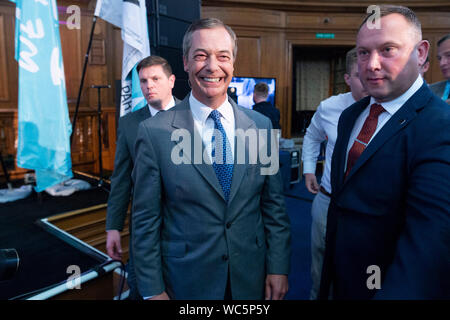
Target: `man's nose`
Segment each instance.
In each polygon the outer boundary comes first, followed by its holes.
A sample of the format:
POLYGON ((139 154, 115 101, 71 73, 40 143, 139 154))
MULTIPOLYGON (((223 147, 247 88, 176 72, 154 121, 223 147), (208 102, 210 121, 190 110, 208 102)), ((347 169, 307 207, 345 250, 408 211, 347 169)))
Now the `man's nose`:
POLYGON ((375 52, 370 53, 369 59, 367 65, 367 69, 371 71, 375 70, 379 70, 381 69, 380 56, 377 51, 373 51, 375 52))
POLYGON ((213 56, 211 56, 207 61, 207 70, 211 72, 213 72, 219 69, 219 64, 217 59, 213 56))

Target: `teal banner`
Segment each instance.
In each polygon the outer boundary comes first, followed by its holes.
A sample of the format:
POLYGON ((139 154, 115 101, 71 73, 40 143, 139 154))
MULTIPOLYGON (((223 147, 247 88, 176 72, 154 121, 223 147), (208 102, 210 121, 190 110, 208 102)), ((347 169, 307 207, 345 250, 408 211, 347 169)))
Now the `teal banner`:
POLYGON ((56 0, 15 0, 16 6, 15 57, 19 65, 18 117, 19 127, 18 134, 17 165, 23 168, 32 169, 36 171, 37 192, 69 179, 73 176, 71 169, 70 142, 70 137, 72 130, 69 118, 59 28, 56 0))

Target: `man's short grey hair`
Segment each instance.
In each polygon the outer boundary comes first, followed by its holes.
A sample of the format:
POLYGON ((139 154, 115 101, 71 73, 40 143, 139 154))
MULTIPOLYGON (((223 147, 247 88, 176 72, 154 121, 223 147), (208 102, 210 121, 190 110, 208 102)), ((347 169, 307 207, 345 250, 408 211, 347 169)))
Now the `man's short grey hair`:
MULTIPOLYGON (((380 5, 380 18, 392 14, 399 14, 403 16, 415 30, 419 41, 422 40, 422 33, 421 24, 418 18, 414 12, 410 9, 408 7, 392 5, 380 5)), ((373 16, 373 12, 366 14, 358 30, 360 30, 365 23, 366 23, 371 16, 373 16)))
POLYGON ((195 31, 203 29, 225 28, 225 29, 229 34, 232 40, 233 44, 233 57, 235 60, 237 53, 237 39, 236 35, 232 29, 220 20, 216 18, 205 18, 193 22, 189 27, 186 32, 183 38, 183 57, 187 60, 190 49, 192 45, 192 35, 195 31))

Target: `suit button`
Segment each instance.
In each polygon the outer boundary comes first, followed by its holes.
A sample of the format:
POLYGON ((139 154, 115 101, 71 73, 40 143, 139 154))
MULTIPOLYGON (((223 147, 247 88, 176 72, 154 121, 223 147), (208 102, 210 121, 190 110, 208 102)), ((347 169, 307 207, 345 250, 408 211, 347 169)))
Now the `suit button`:
POLYGON ((227 256, 226 254, 222 256, 222 260, 225 261, 229 260, 228 259, 228 254, 227 256))
POLYGON ((232 224, 233 223, 229 222, 226 224, 226 228, 229 229, 230 229, 232 224))

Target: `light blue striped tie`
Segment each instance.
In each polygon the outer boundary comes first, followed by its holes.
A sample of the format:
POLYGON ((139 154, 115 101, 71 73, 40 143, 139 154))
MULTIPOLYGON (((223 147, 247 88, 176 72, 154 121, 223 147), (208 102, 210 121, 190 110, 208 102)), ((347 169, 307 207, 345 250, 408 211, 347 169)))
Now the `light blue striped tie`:
POLYGON ((209 116, 214 121, 214 125, 215 133, 212 137, 212 153, 213 167, 222 189, 226 200, 228 202, 230 193, 233 171, 233 164, 232 157, 231 146, 227 138, 226 133, 220 121, 220 114, 217 110, 213 110, 209 116), (218 161, 221 159, 216 159, 216 147, 219 147, 222 146, 222 153, 217 155, 218 157, 222 156, 222 161, 218 161), (216 142, 221 137, 221 144, 216 142))

